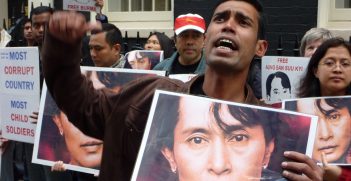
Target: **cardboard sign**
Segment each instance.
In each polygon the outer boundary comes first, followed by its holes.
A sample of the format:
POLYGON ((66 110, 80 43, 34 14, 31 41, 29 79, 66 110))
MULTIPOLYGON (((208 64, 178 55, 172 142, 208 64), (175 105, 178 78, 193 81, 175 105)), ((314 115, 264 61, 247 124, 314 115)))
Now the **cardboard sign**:
POLYGON ((230 180, 262 180, 269 179, 274 180, 282 178, 281 174, 282 170, 281 163, 286 160, 283 155, 284 150, 297 151, 311 156, 317 121, 317 117, 294 112, 236 103, 188 95, 157 90, 154 97, 137 160, 131 180, 151 180, 155 181, 168 180, 213 180, 218 179, 222 176, 230 180), (210 171, 219 173, 226 172, 227 174, 218 175, 209 173, 210 171))
POLYGON ((96 4, 95 0, 63 0, 63 9, 66 10, 83 11, 91 11, 96 12, 100 11, 100 7, 96 7, 95 4, 96 4))
MULTIPOLYGON (((51 166, 57 161, 62 161, 66 164, 64 168, 71 170, 94 174, 98 174, 99 170, 103 146, 103 141, 98 139, 93 138, 84 134, 76 127, 72 124, 65 114, 58 107, 44 84, 43 88, 39 113, 38 128, 37 126, 32 162, 35 163, 51 166)), ((81 67, 83 74, 91 80, 93 85, 96 90, 107 89, 110 91, 118 92, 123 85, 134 80, 147 76, 165 75, 165 71, 154 71, 123 69, 91 67, 81 67)))
POLYGON ((318 127, 314 143, 312 158, 317 161, 321 164, 321 155, 324 151, 328 163, 338 165, 351 165, 351 157, 350 153, 351 149, 351 96, 341 96, 339 97, 324 97, 308 98, 291 100, 287 100, 283 102, 283 106, 285 109, 299 112, 318 116, 318 127))
POLYGON ((3 137, 12 140, 30 143, 34 143, 34 137, 36 125, 30 117, 33 113, 38 111, 39 105, 40 80, 39 79, 39 53, 37 47, 14 47, 12 48, 0 48, 0 112, 3 137))
POLYGON ((307 69, 307 66, 309 62, 309 58, 301 57, 292 57, 270 56, 264 56, 262 59, 262 97, 267 104, 271 104, 279 102, 282 102, 282 100, 287 99, 296 98, 296 91, 300 84, 300 80, 304 75, 307 69))

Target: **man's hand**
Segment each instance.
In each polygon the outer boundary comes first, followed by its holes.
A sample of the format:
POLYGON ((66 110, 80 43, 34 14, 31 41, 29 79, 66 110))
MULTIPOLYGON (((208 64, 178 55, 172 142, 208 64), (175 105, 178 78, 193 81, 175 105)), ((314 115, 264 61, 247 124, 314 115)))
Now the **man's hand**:
POLYGON ((51 166, 51 171, 55 171, 62 172, 66 170, 64 165, 63 161, 56 161, 52 167, 51 166))
POLYGON ((101 24, 97 23, 87 23, 84 16, 82 14, 71 11, 69 12, 59 11, 61 12, 55 12, 51 17, 49 21, 48 30, 51 35, 56 38, 62 41, 63 42, 71 44, 75 43, 81 40, 82 38, 86 33, 88 31, 95 29, 101 29, 101 24))
POLYGON ((288 152, 284 152, 284 156, 290 160, 291 161, 286 161, 282 163, 282 166, 284 170, 282 174, 283 176, 289 180, 296 181, 322 181, 323 179, 323 169, 315 163, 315 161, 311 159, 311 158, 304 154, 292 151, 286 151, 288 152))
POLYGON ((28 116, 31 118, 30 123, 36 124, 38 120, 38 112, 32 112, 32 115, 28 116))
POLYGON ((95 0, 96 2, 96 6, 100 7, 102 9, 104 5, 104 0, 95 0))

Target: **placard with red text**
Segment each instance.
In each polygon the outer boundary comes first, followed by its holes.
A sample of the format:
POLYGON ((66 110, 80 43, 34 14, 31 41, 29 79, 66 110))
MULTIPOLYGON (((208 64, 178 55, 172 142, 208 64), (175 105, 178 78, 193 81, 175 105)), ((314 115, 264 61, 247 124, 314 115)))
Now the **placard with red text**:
POLYGON ((95 12, 99 11, 100 8, 95 6, 96 2, 95 0, 63 0, 63 9, 66 10, 83 11, 91 11, 95 12))
POLYGON ((262 97, 267 104, 272 104, 276 103, 281 102, 286 99, 296 98, 297 90, 299 86, 301 78, 303 77, 306 71, 309 62, 309 58, 301 57, 294 57, 272 56, 266 56, 262 58, 262 85, 261 83, 262 91, 262 97))
POLYGON ((36 125, 30 117, 33 113, 38 111, 39 107, 39 101, 40 97, 39 94, 40 90, 39 69, 39 52, 37 47, 13 47, 9 48, 0 48, 0 113, 1 117, 0 118, 3 137, 13 140, 30 143, 34 143, 34 137, 36 125))

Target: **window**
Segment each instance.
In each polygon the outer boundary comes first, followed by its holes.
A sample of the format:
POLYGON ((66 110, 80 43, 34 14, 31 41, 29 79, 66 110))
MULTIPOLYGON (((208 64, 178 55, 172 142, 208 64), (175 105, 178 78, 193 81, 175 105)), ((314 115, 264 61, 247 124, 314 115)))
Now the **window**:
POLYGON ((169 36, 173 35, 173 0, 109 0, 105 2, 105 13, 108 17, 110 22, 114 24, 120 28, 123 32, 128 30, 128 37, 135 37, 137 32, 139 31, 141 37, 147 37, 151 31, 156 31, 165 32, 169 36))
POLYGON ((330 29, 335 35, 340 36, 348 40, 351 34, 351 0, 318 0, 318 27, 324 27, 330 29))

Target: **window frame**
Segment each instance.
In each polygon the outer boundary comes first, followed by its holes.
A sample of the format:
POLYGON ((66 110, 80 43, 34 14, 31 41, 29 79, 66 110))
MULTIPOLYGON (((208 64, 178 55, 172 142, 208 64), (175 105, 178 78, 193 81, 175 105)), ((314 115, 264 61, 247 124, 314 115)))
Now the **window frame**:
POLYGON ((173 36, 173 32, 174 10, 174 0, 171 0, 171 11, 151 11, 119 12, 108 11, 109 9, 109 2, 114 0, 106 0, 102 11, 108 18, 110 23, 115 24, 122 32, 124 37, 125 32, 128 31, 128 37, 136 37, 138 31, 141 38, 145 38, 149 36, 150 32, 157 31, 163 32, 170 37, 173 36))
POLYGON ((345 9, 339 8, 335 8, 335 4, 336 0, 318 0, 318 26, 320 27, 324 27, 334 29, 350 29, 351 25, 351 15, 350 17, 351 12, 351 8, 343 8, 345 9))

